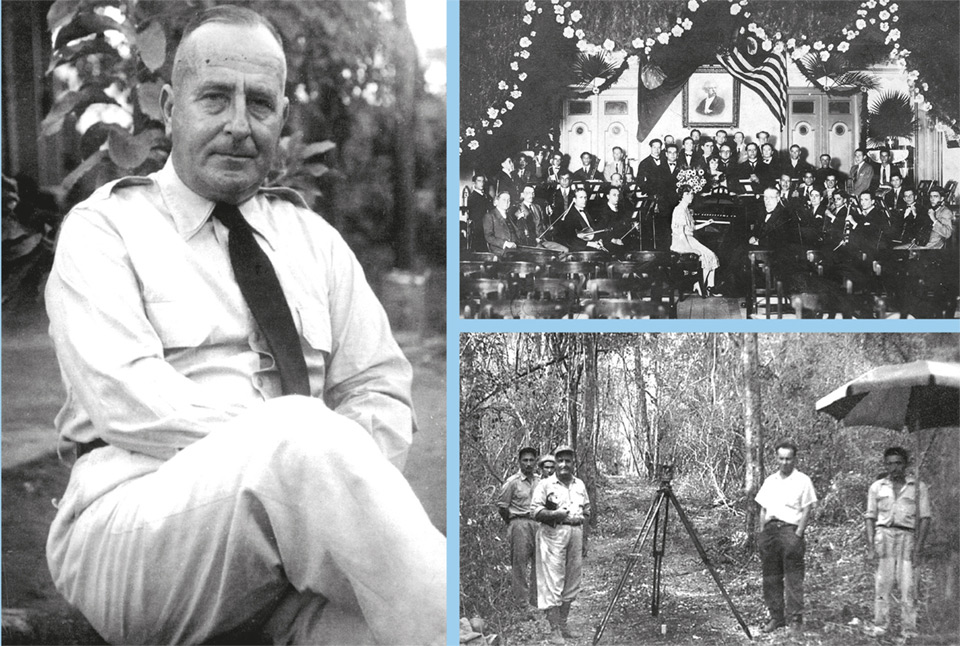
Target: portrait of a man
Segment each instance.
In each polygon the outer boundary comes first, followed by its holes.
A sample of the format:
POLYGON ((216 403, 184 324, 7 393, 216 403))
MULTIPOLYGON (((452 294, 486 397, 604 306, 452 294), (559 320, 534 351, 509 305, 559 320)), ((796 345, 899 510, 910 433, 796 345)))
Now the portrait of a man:
POLYGON ((717 94, 717 89, 715 81, 711 80, 707 80, 702 87, 704 97, 697 106, 696 111, 699 114, 709 116, 715 116, 720 114, 724 111, 725 105, 724 99, 717 94))

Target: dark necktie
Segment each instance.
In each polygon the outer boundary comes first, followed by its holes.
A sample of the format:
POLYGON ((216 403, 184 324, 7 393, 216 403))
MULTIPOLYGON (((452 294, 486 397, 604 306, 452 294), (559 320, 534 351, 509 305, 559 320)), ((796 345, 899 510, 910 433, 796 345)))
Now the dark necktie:
POLYGON ((280 375, 282 394, 310 395, 308 373, 299 338, 290 309, 270 260, 254 239, 253 230, 235 205, 217 202, 212 215, 221 221, 229 230, 228 247, 231 263, 241 292, 257 324, 263 333, 276 362, 280 375))

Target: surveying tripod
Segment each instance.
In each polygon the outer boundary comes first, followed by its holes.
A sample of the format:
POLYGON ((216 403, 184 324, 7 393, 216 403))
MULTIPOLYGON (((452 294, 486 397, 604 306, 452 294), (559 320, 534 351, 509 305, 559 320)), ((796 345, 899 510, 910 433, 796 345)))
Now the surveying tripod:
POLYGON ((707 567, 733 614, 749 639, 753 640, 749 628, 730 598, 700 541, 693 526, 672 490, 671 482, 673 475, 673 465, 658 465, 660 486, 646 516, 639 534, 628 557, 628 561, 604 615, 596 630, 592 644, 596 646, 600 639, 632 569, 640 559, 643 546, 652 528, 653 534, 653 574, 651 604, 651 616, 658 616, 660 609, 662 579, 661 574, 662 559, 665 551, 669 513, 669 503, 673 503, 679 518, 695 546, 701 559, 707 567))

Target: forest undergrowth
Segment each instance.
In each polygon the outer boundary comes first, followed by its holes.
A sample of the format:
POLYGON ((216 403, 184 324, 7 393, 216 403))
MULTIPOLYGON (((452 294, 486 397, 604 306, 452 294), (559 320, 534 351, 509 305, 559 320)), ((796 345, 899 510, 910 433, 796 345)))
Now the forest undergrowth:
MULTIPOLYGON (((858 518, 837 519, 822 513, 809 527, 807 538, 804 632, 800 638, 790 638, 784 629, 767 636, 759 632, 767 617, 763 606, 759 557, 749 545, 742 512, 692 495, 692 489, 679 480, 674 489, 722 582, 758 644, 787 643, 845 645, 905 643, 899 636, 899 613, 895 604, 893 636, 882 641, 864 634, 864 624, 871 621, 873 609, 873 566, 866 558, 863 522, 858 518)), ((652 566, 651 539, 647 540, 607 623, 599 644, 751 644, 727 605, 687 533, 671 507, 662 573, 660 616, 651 617, 652 566)), ((572 646, 591 645, 596 629, 609 605, 658 487, 633 476, 606 477, 600 525, 589 538, 582 590, 570 616, 570 625, 579 636, 566 642, 572 646)), ((486 598, 470 598, 461 584, 461 615, 484 617, 488 633, 498 633, 502 644, 546 644, 550 628, 541 613, 516 608, 510 596, 506 541, 498 518, 488 529, 500 535, 487 543, 498 546, 498 552, 486 554, 490 575, 483 588, 486 598)), ((918 590, 919 636, 909 644, 955 644, 959 642, 957 610, 940 607, 946 571, 944 552, 935 541, 919 568, 918 590)))

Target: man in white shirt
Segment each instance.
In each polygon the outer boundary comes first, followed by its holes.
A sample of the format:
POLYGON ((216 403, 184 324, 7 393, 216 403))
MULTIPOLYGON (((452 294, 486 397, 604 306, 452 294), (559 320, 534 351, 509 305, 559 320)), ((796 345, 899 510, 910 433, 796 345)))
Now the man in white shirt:
POLYGON ((443 643, 445 636, 445 539, 432 525, 401 472, 414 430, 410 396, 411 369, 392 336, 386 317, 344 240, 292 190, 261 187, 275 157, 289 102, 284 95, 286 64, 280 36, 270 23, 249 9, 221 5, 202 12, 187 24, 174 58, 171 83, 161 89, 160 106, 173 145, 165 167, 157 173, 110 182, 74 208, 64 222, 46 292, 51 331, 68 397, 55 423, 62 439, 76 444, 78 456, 47 541, 47 559, 55 586, 108 643, 205 643, 243 627, 283 644, 443 643), (264 297, 272 298, 274 319, 260 317, 264 297), (256 290, 270 276, 276 288, 256 290))
POLYGON ((762 565, 764 601, 771 617, 762 630, 768 634, 789 623, 791 633, 799 634, 802 628, 805 541, 804 534, 817 497, 810 478, 795 469, 797 446, 792 441, 781 441, 776 448, 779 470, 766 478, 754 500, 760 505, 760 520, 762 531, 758 541, 762 565))

